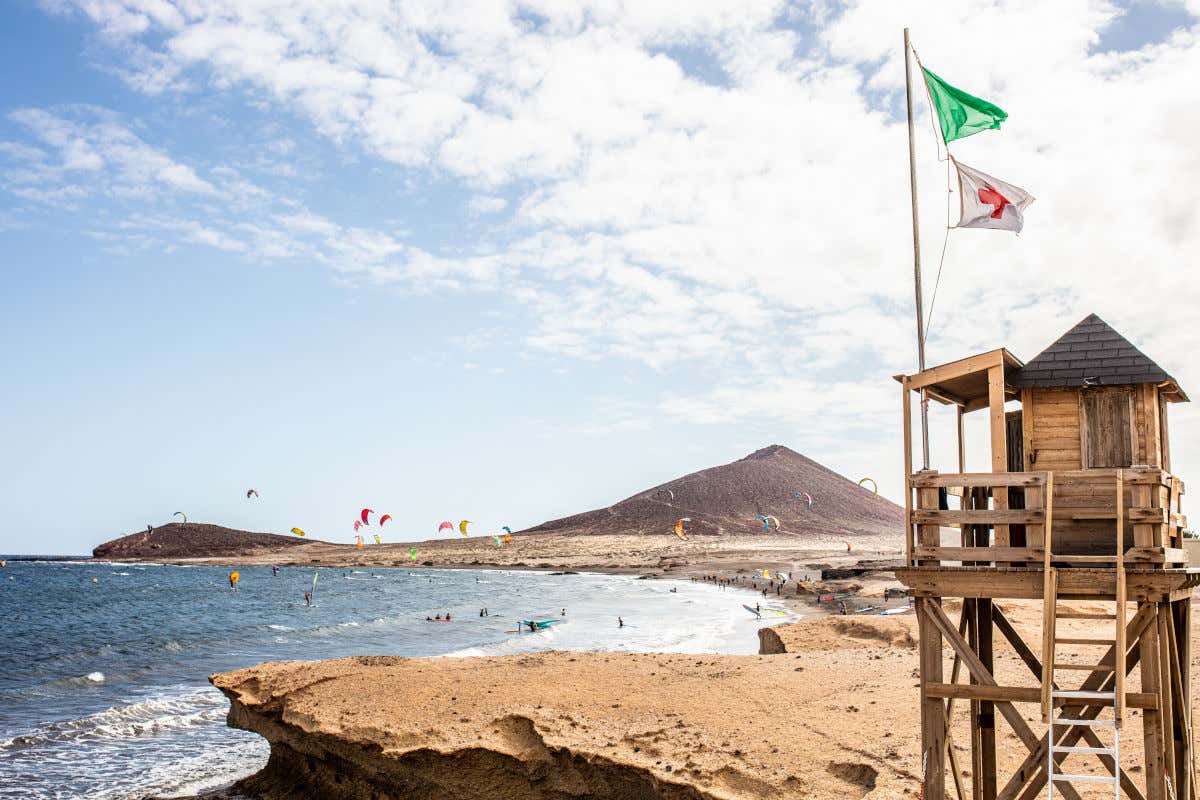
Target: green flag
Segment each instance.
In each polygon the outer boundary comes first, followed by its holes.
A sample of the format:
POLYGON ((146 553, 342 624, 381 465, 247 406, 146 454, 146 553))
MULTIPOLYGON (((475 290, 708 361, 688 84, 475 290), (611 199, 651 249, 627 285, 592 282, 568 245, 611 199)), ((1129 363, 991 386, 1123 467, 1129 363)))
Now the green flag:
POLYGON ((1001 123, 1007 119, 1007 113, 997 106, 985 100, 976 97, 947 83, 941 78, 922 66, 931 101, 936 111, 945 143, 970 136, 981 131, 1000 128, 1001 123))

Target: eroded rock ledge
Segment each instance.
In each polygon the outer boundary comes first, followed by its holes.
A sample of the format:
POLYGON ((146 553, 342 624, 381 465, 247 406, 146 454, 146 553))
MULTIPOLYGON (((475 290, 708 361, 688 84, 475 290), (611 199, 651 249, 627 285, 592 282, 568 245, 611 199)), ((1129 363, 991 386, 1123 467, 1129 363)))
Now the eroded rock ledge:
POLYGON ((896 703, 894 682, 881 672, 881 660, 890 661, 888 673, 908 676, 913 651, 881 641, 871 648, 772 656, 546 653, 494 658, 436 659, 361 657, 321 662, 270 663, 210 677, 231 700, 229 725, 262 734, 272 745, 267 768, 240 783, 236 790, 268 799, 291 797, 489 800, 588 798, 700 799, 897 797, 915 787, 915 702, 896 703), (905 716, 914 717, 908 732, 893 731, 905 716))

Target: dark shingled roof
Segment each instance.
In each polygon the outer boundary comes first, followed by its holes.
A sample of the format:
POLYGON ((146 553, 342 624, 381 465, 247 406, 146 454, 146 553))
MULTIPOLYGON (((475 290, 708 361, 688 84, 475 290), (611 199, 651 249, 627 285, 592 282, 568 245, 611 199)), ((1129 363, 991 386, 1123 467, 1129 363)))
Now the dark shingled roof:
MULTIPOLYGON (((1095 314, 1090 314, 1013 375, 1011 381, 1016 388, 1043 387, 1070 387, 1175 382, 1171 376, 1095 314)), ((1180 388, 1181 399, 1187 399, 1180 388)))

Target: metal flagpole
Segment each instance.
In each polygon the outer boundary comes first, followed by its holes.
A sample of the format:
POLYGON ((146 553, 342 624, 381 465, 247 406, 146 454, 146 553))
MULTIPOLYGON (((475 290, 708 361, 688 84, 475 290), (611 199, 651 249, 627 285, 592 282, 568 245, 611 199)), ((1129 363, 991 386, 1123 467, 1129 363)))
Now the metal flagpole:
MULTIPOLYGON (((925 348, 923 298, 922 292, 917 187, 915 164, 914 120, 913 111, 909 29, 905 27, 903 33, 905 69, 908 136, 914 265, 914 279, 919 370, 923 372, 925 368, 925 348)), ((928 404, 926 391, 922 388, 920 408, 922 452, 922 470, 929 469, 928 404)))

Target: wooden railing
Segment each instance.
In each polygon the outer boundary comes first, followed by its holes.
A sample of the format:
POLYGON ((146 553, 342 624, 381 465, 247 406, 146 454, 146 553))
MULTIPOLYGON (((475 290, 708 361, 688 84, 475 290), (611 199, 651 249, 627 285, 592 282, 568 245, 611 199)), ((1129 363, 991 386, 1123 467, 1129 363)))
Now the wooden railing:
POLYGON ((919 472, 910 476, 907 501, 906 552, 908 565, 937 566, 948 561, 977 566, 1039 566, 1044 562, 1047 527, 1054 528, 1056 559, 1098 561, 1102 555, 1116 555, 1117 515, 1123 516, 1124 528, 1133 536, 1122 536, 1124 560, 1134 567, 1161 567, 1186 563, 1182 534, 1187 519, 1179 512, 1184 487, 1181 480, 1157 468, 1130 468, 1122 470, 1108 469, 1043 472, 960 473, 919 472), (959 546, 942 546, 942 530, 948 527, 958 527, 961 533, 959 546))

